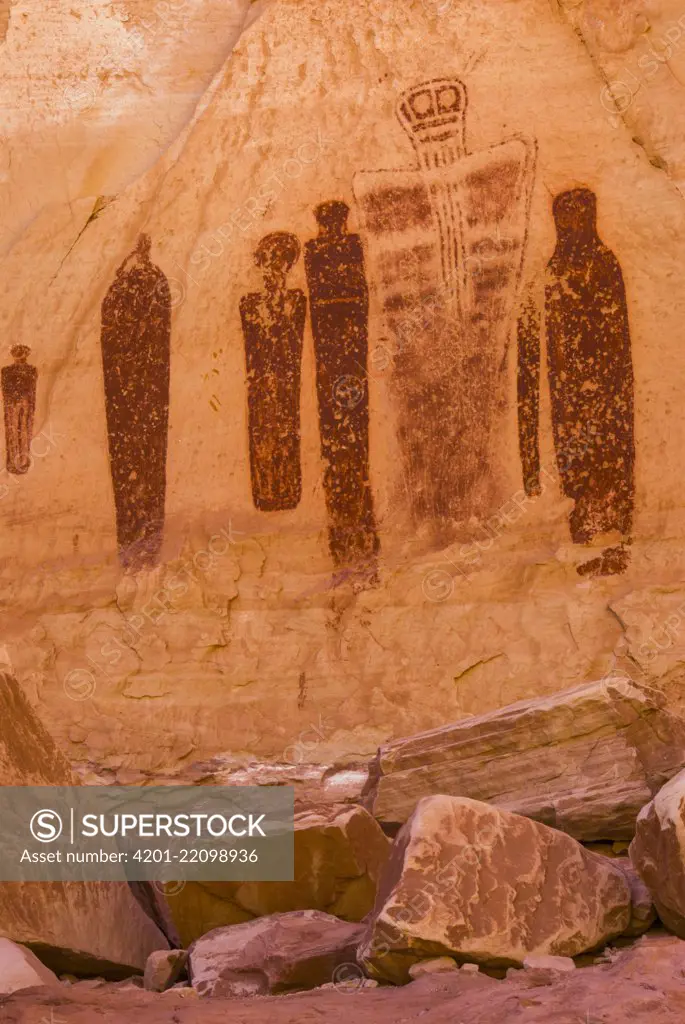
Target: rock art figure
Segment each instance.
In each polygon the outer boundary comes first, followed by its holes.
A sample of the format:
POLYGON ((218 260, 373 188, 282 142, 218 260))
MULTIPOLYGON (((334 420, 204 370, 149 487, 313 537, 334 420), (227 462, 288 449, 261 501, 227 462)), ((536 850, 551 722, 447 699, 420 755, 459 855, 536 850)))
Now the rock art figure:
POLYGON ((517 388, 519 419, 519 446, 525 491, 530 497, 541 493, 540 481, 539 426, 540 364, 540 310, 535 300, 534 293, 529 292, 522 306, 517 326, 518 350, 517 377, 517 388))
POLYGON ((153 567, 158 561, 164 530, 169 399, 171 299, 167 277, 150 259, 151 241, 149 235, 141 234, 134 249, 117 270, 115 279, 101 306, 101 342, 110 463, 116 513, 118 549, 121 563, 127 569, 135 570, 153 567))
POLYGON ((6 451, 6 468, 9 473, 21 475, 29 470, 31 463, 30 447, 33 436, 33 424, 36 397, 37 369, 27 362, 31 349, 24 345, 16 345, 10 350, 15 363, 2 368, 1 380, 4 408, 6 451))
POLYGON ((294 235, 284 232, 275 232, 264 237, 256 248, 254 259, 264 277, 264 291, 245 295, 239 302, 246 353, 248 399, 248 425, 252 494, 255 507, 263 512, 293 510, 300 501, 302 488, 300 450, 300 397, 302 346, 306 314, 306 298, 300 289, 287 289, 286 277, 300 256, 300 243, 294 235))
MULTIPOLYGON (((584 187, 560 193, 554 200, 553 211, 557 233, 557 245, 550 261, 545 292, 545 314, 554 440, 563 493, 576 502, 569 519, 573 543, 588 544, 595 536, 615 531, 628 543, 632 525, 634 502, 634 385, 626 295, 619 261, 598 236, 596 224, 596 195, 584 187)), ((601 559, 595 559, 578 569, 584 574, 621 572, 627 565, 627 551, 621 547, 606 550, 601 559)))
MULTIPOLYGON (((544 308, 552 423, 557 465, 563 494, 575 502, 569 518, 572 542, 589 545, 596 537, 613 532, 621 535, 621 542, 577 568, 581 575, 608 575, 623 572, 627 566, 634 507, 634 386, 626 292, 619 262, 596 232, 597 199, 589 188, 577 188, 557 194, 552 206, 557 233, 557 245, 547 268, 544 308)), ((538 411, 540 314, 525 309, 519 322, 519 425, 527 493, 539 493, 538 411)))
POLYGON ((368 294, 361 241, 358 235, 347 232, 348 205, 336 200, 318 205, 315 214, 319 227, 319 236, 305 244, 305 259, 315 354, 321 449, 324 466, 324 488, 329 524, 329 546, 334 563, 338 569, 366 567, 373 575, 379 546, 369 476, 369 408, 367 363, 368 351, 368 294))
POLYGON ((465 142, 466 89, 458 79, 438 79, 418 85, 404 93, 398 104, 398 118, 413 144, 417 158, 416 169, 356 173, 354 181, 373 281, 378 285, 383 315, 395 345, 392 376, 408 504, 417 529, 425 524, 436 542, 448 538, 453 522, 488 514, 507 496, 499 493, 506 485, 497 469, 504 417, 514 398, 509 386, 507 356, 526 243, 536 147, 531 141, 517 137, 480 153, 467 154, 465 142))

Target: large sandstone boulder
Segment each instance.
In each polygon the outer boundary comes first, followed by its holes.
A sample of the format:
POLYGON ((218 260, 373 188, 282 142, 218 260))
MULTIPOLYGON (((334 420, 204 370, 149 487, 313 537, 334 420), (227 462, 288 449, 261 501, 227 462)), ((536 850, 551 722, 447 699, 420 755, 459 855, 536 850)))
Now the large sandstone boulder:
POLYGON ((373 908, 378 880, 389 855, 390 841, 370 814, 362 807, 333 805, 311 808, 296 814, 294 820, 295 878, 294 882, 189 882, 169 903, 183 943, 187 944, 210 930, 221 926, 243 922, 255 917, 297 910, 319 910, 348 921, 359 921, 373 908))
POLYGON ((685 722, 636 685, 624 679, 612 678, 563 691, 553 696, 519 702, 495 712, 396 741, 381 748, 372 766, 364 801, 380 822, 391 824, 406 820, 421 797, 439 793, 481 800, 538 820, 580 839, 632 839, 637 814, 662 784, 685 765, 685 722))
POLYGON ((57 976, 45 966, 41 962, 30 950, 5 938, 0 938, 0 995, 7 995, 13 992, 34 987, 46 987, 58 988, 59 984, 57 976))
MULTIPOLYGON (((42 883, 0 882, 0 935, 27 946, 39 954, 40 959, 56 971, 117 977, 143 970, 149 953, 169 946, 167 939, 126 883, 64 882, 42 883)), ((69 765, 33 711, 14 678, 6 673, 0 675, 0 785, 76 785, 69 765)), ((135 883, 144 901, 147 896, 149 908, 159 908, 163 898, 149 884, 135 883)))
POLYGON ((201 996, 229 996, 262 995, 293 990, 314 988, 331 981, 336 969, 355 962, 355 952, 364 930, 363 926, 344 922, 317 911, 298 911, 272 916, 230 927, 215 929, 196 941, 189 950, 189 969, 193 986, 201 996))
POLYGON ((674 933, 685 939, 685 771, 670 780, 643 809, 638 817, 635 837, 630 847, 630 859, 649 890, 660 919, 674 933))
POLYGON ((465 798, 438 796, 422 799, 397 839, 379 890, 378 902, 359 952, 360 960, 373 976, 397 982, 407 981, 410 965, 423 958, 448 955, 462 961, 495 966, 520 966, 529 955, 574 956, 596 948, 622 933, 629 924, 631 910, 630 889, 622 873, 606 858, 590 853, 569 836, 526 818, 465 798))

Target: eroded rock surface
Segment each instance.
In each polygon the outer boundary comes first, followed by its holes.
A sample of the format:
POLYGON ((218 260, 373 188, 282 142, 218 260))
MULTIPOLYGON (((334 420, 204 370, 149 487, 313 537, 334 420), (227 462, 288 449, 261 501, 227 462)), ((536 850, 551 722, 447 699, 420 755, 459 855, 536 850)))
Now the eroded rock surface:
POLYGON ((529 955, 575 956, 600 946, 624 932, 630 921, 630 890, 623 874, 606 858, 588 852, 572 838, 529 819, 465 798, 437 796, 422 799, 399 835, 380 885, 378 902, 358 956, 372 976, 399 982, 406 981, 410 966, 418 960, 443 955, 487 965, 521 965, 529 955))
POLYGON ((667 927, 681 937, 685 939, 685 772, 681 772, 661 789, 651 802, 644 807, 638 818, 635 838, 630 847, 630 859, 650 893, 659 916, 667 927))
POLYGON ((362 926, 347 923, 317 911, 299 911, 274 915, 231 927, 215 929, 194 942, 189 952, 189 968, 192 985, 201 996, 253 996, 299 989, 310 989, 330 981, 336 969, 354 962, 356 949, 364 930, 362 926))
MULTIPOLYGON (((122 977, 144 969, 148 955, 155 950, 169 948, 166 937, 144 910, 126 883, 66 882, 35 883, 3 882, 0 886, 0 935, 33 948, 55 971, 97 974, 122 977)), ((33 711, 15 678, 4 672, 0 677, 0 785, 76 785, 68 763, 33 711)), ((153 906, 159 908, 163 898, 147 883, 136 883, 153 906)))
POLYGON ((389 856, 390 842, 372 816, 362 807, 333 805, 309 809, 294 815, 295 880, 291 882, 189 882, 169 903, 184 944, 188 943, 214 928, 246 921, 254 917, 297 910, 319 910, 348 921, 359 921, 373 908, 379 876, 389 856))
POLYGON ((59 983, 56 975, 42 964, 30 950, 7 939, 0 937, 0 996, 7 995, 20 990, 36 987, 58 988, 59 983))
POLYGON ((394 742, 381 748, 373 765, 364 801, 381 822, 394 823, 405 821, 420 797, 439 793, 470 797, 536 819, 580 839, 631 839, 639 811, 662 784, 685 765, 685 722, 629 680, 614 678, 569 689, 554 696, 520 702, 497 711, 394 742))

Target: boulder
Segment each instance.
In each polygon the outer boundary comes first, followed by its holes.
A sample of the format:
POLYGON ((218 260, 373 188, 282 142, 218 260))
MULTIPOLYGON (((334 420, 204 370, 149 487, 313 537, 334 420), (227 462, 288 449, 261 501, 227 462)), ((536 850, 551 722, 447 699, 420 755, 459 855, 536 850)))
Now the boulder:
POLYGON ((151 953, 146 963, 144 975, 144 988, 149 991, 162 992, 174 986, 182 976, 187 964, 188 956, 187 951, 175 949, 170 951, 162 950, 151 953))
MULTIPOLYGON (((148 955, 155 950, 168 948, 168 941, 125 882, 58 882, 44 883, 0 882, 0 935, 32 948, 48 966, 58 973, 93 974, 114 978, 125 977, 136 971, 143 972, 148 955)), ((13 676, 0 673, 0 785, 77 785, 69 765, 41 723, 13 676)), ((162 896, 148 883, 136 883, 137 887, 148 893, 150 904, 158 907, 162 896)))
POLYGON ((273 915, 238 925, 215 929, 194 942, 189 951, 190 976, 193 987, 203 996, 228 996, 235 997, 266 994, 314 988, 335 979, 335 969, 355 963, 355 952, 364 932, 364 926, 348 923, 318 911, 307 910, 273 915))
MULTIPOLYGON (((438 957, 436 958, 419 961, 411 966, 408 972, 410 979, 414 980, 420 977, 427 975, 439 974, 459 970, 459 966, 454 959, 447 957, 438 957)), ((478 971, 478 965, 468 965, 475 966, 478 971)))
POLYGON ((408 979, 410 966, 421 959, 445 955, 492 967, 521 966, 528 955, 573 956, 596 948, 624 931, 630 920, 630 890, 623 874, 606 858, 590 853, 568 835, 518 815, 466 798, 438 796, 423 799, 401 831, 380 884, 378 901, 359 951, 359 960, 371 976, 401 983, 408 979))
POLYGON ((255 917, 298 910, 319 910, 348 921, 360 921, 373 907, 380 873, 387 861, 391 844, 378 824, 363 807, 348 805, 312 807, 295 815, 295 882, 189 882, 169 903, 183 943, 188 944, 213 928, 245 922, 255 917))
POLYGON ((630 847, 630 859, 649 891, 659 917, 665 926, 681 938, 685 938, 685 770, 669 781, 642 810, 637 821, 636 833, 630 847))
POLYGON ((518 702, 503 709, 393 742, 381 748, 373 764, 363 802, 379 821, 390 826, 406 821, 419 799, 434 793, 470 797, 537 820, 583 840, 632 838, 638 813, 660 786, 685 766, 685 724, 652 696, 625 679, 611 679, 575 687, 552 696, 518 702))
POLYGON ((56 975, 45 966, 41 962, 30 950, 5 938, 0 938, 0 995, 8 995, 14 992, 34 987, 59 987, 60 983, 56 975))
POLYGON ((623 934, 627 937, 638 937, 648 931, 657 920, 658 916, 650 891, 631 862, 628 857, 619 856, 611 860, 613 865, 622 871, 629 885, 631 894, 631 915, 629 924, 623 934))
POLYGON ((576 969, 576 965, 572 958, 563 956, 543 955, 531 955, 524 958, 523 965, 524 969, 531 970, 549 970, 559 972, 568 972, 576 969))

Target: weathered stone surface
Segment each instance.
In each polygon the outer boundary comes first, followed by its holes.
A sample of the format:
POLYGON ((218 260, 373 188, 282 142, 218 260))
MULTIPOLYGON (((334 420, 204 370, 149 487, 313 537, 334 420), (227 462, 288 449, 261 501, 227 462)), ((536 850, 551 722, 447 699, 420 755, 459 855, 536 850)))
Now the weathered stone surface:
POLYGON ((182 975, 186 967, 189 954, 184 950, 174 950, 168 951, 160 950, 151 953, 147 960, 143 979, 145 989, 149 991, 162 992, 174 985, 182 975))
MULTIPOLYGON (((437 958, 419 961, 410 967, 408 973, 410 978, 414 980, 425 975, 441 974, 454 971, 459 970, 459 966, 454 959, 447 957, 437 957, 437 958)), ((474 965, 478 971, 478 965, 474 965)))
POLYGON ((425 1024, 554 1024, 624 1024, 633 1020, 650 1024, 675 1024, 685 1018, 685 943, 669 935, 649 936, 617 955, 613 963, 565 973, 515 970, 501 982, 482 974, 470 975, 462 970, 420 979, 405 987, 385 986, 368 991, 365 985, 353 994, 327 988, 284 996, 239 999, 217 998, 197 1000, 193 989, 170 990, 162 996, 145 992, 83 991, 79 985, 68 988, 57 997, 51 992, 17 993, 0 1004, 3 1024, 35 1024, 43 1018, 70 1024, 92 1024, 99 1019, 125 1024, 226 1024, 235 1020, 245 1024, 296 1024, 324 1021, 329 1024, 398 1024, 403 1020, 425 1024))
POLYGON ((685 772, 681 772, 663 787, 650 803, 644 807, 638 818, 635 838, 630 847, 630 859, 650 893, 659 917, 666 927, 685 939, 685 772))
MULTIPOLYGON (((0 935, 30 947, 40 954, 41 959, 57 972, 90 973, 117 977, 143 970, 148 956, 152 951, 169 947, 166 938, 142 908, 126 883, 38 883, 0 882, 0 935)), ((0 785, 76 785, 66 760, 36 716, 14 678, 5 672, 0 677, 0 785)))
POLYGON ((381 822, 394 823, 406 820, 420 797, 438 793, 471 797, 538 820, 580 839, 632 839, 637 814, 659 787, 685 764, 685 722, 628 680, 611 678, 573 688, 553 696, 525 701, 482 716, 397 741, 380 749, 372 768, 364 803, 381 822))
POLYGON ((334 978, 334 970, 355 961, 355 951, 363 933, 363 926, 347 923, 317 911, 297 911, 292 913, 278 914, 234 926, 216 929, 196 941, 189 950, 189 967, 192 986, 203 996, 234 996, 257 995, 318 987, 334 978))
POLYGON ((42 964, 40 960, 28 949, 5 938, 0 937, 0 995, 8 995, 14 992, 29 988, 46 986, 53 988, 59 987, 59 981, 55 974, 42 964))
POLYGON ((313 752, 315 744, 304 739, 283 752, 293 760, 286 762, 253 762, 241 765, 233 757, 218 755, 205 762, 194 762, 173 773, 159 773, 138 771, 113 767, 100 774, 94 773, 89 769, 83 769, 84 776, 102 783, 126 785, 144 783, 184 785, 293 786, 296 810, 327 804, 359 803, 369 775, 368 762, 326 765, 306 762, 304 756, 313 752))
POLYGON ((5 112, 4 133, 7 148, 0 158, 0 250, 4 251, 20 229, 45 206, 86 197, 115 194, 153 164, 185 124, 215 72, 238 37, 250 5, 248 0, 174 0, 166 6, 158 0, 122 0, 95 8, 81 0, 43 0, 40 19, 22 2, 0 6, 0 101, 5 112), (155 118, 156 132, 148 131, 151 116, 155 118), (145 76, 146 89, 140 89, 140 76, 145 76), (53 169, 49 176, 41 173, 47 165, 53 169), (27 61, 32 69, 29 82, 26 72, 27 61))
POLYGON ((571 971, 576 969, 575 962, 569 957, 537 954, 526 956, 523 961, 523 965, 524 969, 533 970, 549 970, 563 972, 571 971))
MULTIPOLYGON (((685 262, 685 212, 680 194, 624 129, 607 124, 601 98, 606 82, 553 1, 529 0, 505 4, 326 0, 325 16, 315 0, 279 0, 262 9, 195 108, 197 77, 172 145, 167 118, 143 124, 144 173, 126 189, 111 165, 136 146, 87 147, 66 203, 37 212, 13 246, 1 273, 0 329, 8 344, 27 344, 39 371, 33 469, 4 483, 0 582, 7 601, 6 643, 22 684, 73 759, 102 772, 163 772, 225 752, 247 760, 285 759, 304 733, 310 762, 365 757, 387 741, 603 675, 624 629, 613 608, 633 591, 677 586, 685 528, 680 471, 685 425, 670 414, 685 385, 680 346, 683 307, 672 286, 685 262), (609 535, 571 529, 572 497, 565 497, 548 400, 526 436, 539 441, 540 480, 532 484, 519 459, 516 335, 519 308, 530 292, 545 307, 543 282, 558 244, 552 201, 582 185, 597 196, 597 232, 622 269, 631 351, 623 353, 617 385, 574 376, 580 396, 603 395, 612 421, 632 373, 635 383, 635 500, 632 545, 606 516, 596 516, 609 535), (539 158, 526 172, 525 253, 498 320, 486 298, 471 314, 497 320, 482 347, 471 349, 469 331, 454 332, 455 344, 437 345, 414 286, 424 280, 397 249, 398 294, 390 296, 357 186, 379 171, 421 184, 420 160, 395 114, 401 95, 439 77, 458 79, 468 100, 457 168, 492 167, 492 148, 524 135, 539 158), (297 507, 271 512, 255 507, 252 490, 246 354, 240 300, 264 289, 253 257, 262 239, 277 230, 292 233, 301 250, 320 233, 313 209, 334 199, 350 206, 349 232, 361 241, 369 300, 367 366, 328 382, 312 333, 312 299, 302 254, 291 269, 287 288, 307 301, 298 408, 301 491, 297 507), (164 546, 156 569, 125 575, 118 561, 100 346, 102 299, 143 231, 172 290, 170 411, 164 546), (332 558, 326 496, 336 506, 318 412, 339 381, 343 402, 369 399, 369 459, 353 481, 374 503, 378 574, 366 576, 332 558), (482 441, 460 447, 452 465, 430 455, 460 424, 482 441), (419 325, 408 351, 398 352, 396 310, 405 307, 419 325), (415 368, 432 376, 406 416, 415 368), (468 377, 440 373, 459 363, 468 377), (430 430, 428 458, 418 437, 430 430), (501 384, 489 397, 488 373, 501 384)), ((98 43, 97 53, 75 44, 69 73, 86 75, 159 106, 147 59, 144 89, 119 49, 95 40, 95 15, 61 0, 59 19, 98 43)), ((478 246, 496 262, 514 238, 506 215, 490 224, 480 215, 478 246)), ((23 12, 15 6, 10 24, 15 69, 35 66, 23 12)), ((435 255, 440 242, 435 212, 424 202, 424 224, 412 227, 435 255)), ((604 432, 598 452, 591 432, 578 440, 615 468, 622 458, 604 432)), ((450 318, 431 267, 426 307, 450 318)), ((174 72, 196 50, 174 33, 174 72)), ((206 31, 207 4, 197 3, 187 32, 206 31)), ((129 32, 103 13, 101 25, 124 43, 129 32)), ((549 367, 549 339, 540 328, 540 367, 549 367)), ((592 341, 603 338, 601 309, 594 308, 592 341)), ((610 492, 582 497, 603 508, 610 492)), ((27 185, 33 215, 40 191, 27 185)), ((218 33, 215 53, 232 48, 218 33)), ((581 359, 573 372, 593 376, 581 359)))
POLYGON ((365 809, 359 806, 334 805, 311 808, 295 815, 295 880, 291 882, 189 882, 169 903, 184 945, 213 929, 266 915, 297 910, 319 910, 348 921, 360 921, 373 907, 378 879, 389 855, 390 843, 378 824, 365 809))
POLYGON ((439 796, 422 799, 398 837, 380 886, 377 905, 358 955, 372 976, 398 982, 406 981, 410 966, 421 958, 444 955, 492 966, 521 965, 528 955, 573 956, 594 949, 625 930, 630 920, 630 890, 624 876, 608 859, 590 853, 569 836, 523 817, 465 798, 439 796))
POLYGON ((637 937, 649 930, 657 920, 657 912, 649 889, 628 857, 620 856, 612 859, 612 864, 623 872, 629 885, 631 894, 631 915, 629 924, 623 934, 628 937, 637 937))

